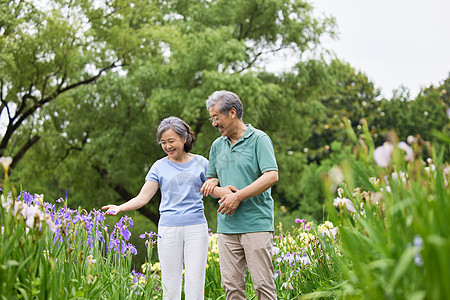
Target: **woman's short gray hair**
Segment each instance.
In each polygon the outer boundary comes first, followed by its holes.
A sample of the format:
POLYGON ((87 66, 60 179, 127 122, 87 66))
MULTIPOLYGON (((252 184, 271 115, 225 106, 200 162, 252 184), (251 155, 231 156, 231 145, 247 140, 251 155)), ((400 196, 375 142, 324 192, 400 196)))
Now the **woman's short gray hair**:
POLYGON ((161 135, 166 131, 170 129, 174 130, 180 137, 185 140, 184 148, 185 152, 189 152, 192 148, 195 141, 195 133, 190 130, 190 126, 183 120, 177 117, 172 116, 162 120, 159 125, 156 134, 158 143, 161 143, 161 135))
POLYGON ((227 116, 230 109, 235 108, 238 118, 242 120, 243 114, 243 106, 241 101, 238 96, 234 93, 229 91, 223 90, 219 90, 221 91, 216 91, 210 95, 206 101, 206 106, 208 111, 213 105, 219 104, 219 108, 220 112, 225 113, 227 116))

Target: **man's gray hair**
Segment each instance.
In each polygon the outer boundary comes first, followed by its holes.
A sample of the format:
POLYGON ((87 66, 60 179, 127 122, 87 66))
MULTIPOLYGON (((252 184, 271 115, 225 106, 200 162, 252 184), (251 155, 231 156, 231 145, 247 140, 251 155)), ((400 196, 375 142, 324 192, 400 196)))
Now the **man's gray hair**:
POLYGON ((223 90, 219 90, 221 91, 216 91, 207 98, 206 102, 206 106, 208 111, 214 105, 218 104, 220 112, 224 113, 228 116, 228 113, 231 108, 235 108, 238 118, 242 120, 243 114, 243 106, 241 101, 238 96, 234 93, 229 91, 223 90))
POLYGON ((158 143, 161 143, 161 137, 164 132, 170 129, 174 130, 182 139, 186 140, 184 147, 185 152, 189 152, 192 148, 195 141, 195 133, 190 130, 190 126, 183 120, 177 117, 172 116, 162 120, 159 125, 156 134, 158 143))

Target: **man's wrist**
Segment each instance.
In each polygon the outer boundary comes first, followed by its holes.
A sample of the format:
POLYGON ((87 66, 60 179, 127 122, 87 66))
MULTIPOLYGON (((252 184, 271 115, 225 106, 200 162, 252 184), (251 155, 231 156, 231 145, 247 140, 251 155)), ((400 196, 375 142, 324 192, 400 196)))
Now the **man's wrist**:
POLYGON ((244 196, 242 194, 241 190, 238 191, 233 194, 235 194, 237 199, 240 203, 245 200, 244 196))

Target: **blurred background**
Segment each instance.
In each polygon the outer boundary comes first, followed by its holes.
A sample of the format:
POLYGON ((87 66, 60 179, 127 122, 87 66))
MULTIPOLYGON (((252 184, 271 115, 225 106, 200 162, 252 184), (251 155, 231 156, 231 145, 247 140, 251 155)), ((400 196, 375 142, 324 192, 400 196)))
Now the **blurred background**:
MULTIPOLYGON (((45 200, 49 202, 67 198, 69 207, 90 210, 109 203, 122 203, 137 195, 151 164, 165 155, 156 141, 155 133, 160 120, 171 115, 184 119, 198 135, 192 152, 208 157, 210 145, 220 133, 209 124, 205 100, 214 91, 224 89, 238 93, 244 105, 244 122, 264 131, 272 138, 279 167, 280 180, 272 189, 275 206, 275 223, 291 224, 297 218, 321 222, 326 219, 321 177, 351 152, 353 144, 346 134, 344 122, 350 122, 357 135, 362 132, 361 120, 367 121, 376 146, 381 145, 393 129, 401 140, 419 136, 439 147, 443 136, 448 138, 450 129, 450 76, 449 56, 442 56, 440 41, 449 41, 444 36, 424 41, 421 37, 436 36, 434 29, 415 13, 417 27, 404 26, 403 16, 411 22, 408 7, 417 8, 417 3, 405 4, 400 14, 396 3, 382 10, 372 2, 367 5, 325 1, 250 0, 204 1, 87 0, 69 1, 48 0, 44 1, 6 1, 0 12, 0 114, 0 156, 11 156, 10 180, 15 190, 45 195, 45 200), (348 16, 362 20, 351 27, 359 32, 349 31, 348 16), (432 75, 422 70, 423 66, 441 68, 432 75), (397 20, 398 27, 386 26, 385 21, 397 20), (408 75, 419 74, 421 82, 410 80, 408 75), (393 14, 388 20, 379 14, 389 12, 393 14), (375 32, 382 32, 384 38, 376 37, 375 32), (423 32, 411 32, 418 28, 425 28, 423 32), (387 58, 386 53, 396 54, 387 58)), ((137 235, 150 230, 156 231, 159 197, 155 196, 146 207, 128 214, 136 221, 132 244, 143 247, 137 235)), ((209 227, 215 233, 217 200, 204 198, 209 227)), ((439 1, 433 1, 422 13, 441 25, 439 17, 444 12, 439 1)), ((109 218, 111 225, 118 221, 118 216, 109 218)))

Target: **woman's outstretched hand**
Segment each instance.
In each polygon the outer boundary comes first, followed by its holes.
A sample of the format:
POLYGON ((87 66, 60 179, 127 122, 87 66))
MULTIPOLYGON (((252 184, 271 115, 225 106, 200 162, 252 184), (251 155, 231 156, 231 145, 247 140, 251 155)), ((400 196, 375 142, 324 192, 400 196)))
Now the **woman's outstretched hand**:
POLYGON ((120 212, 120 210, 119 206, 115 205, 105 205, 107 206, 103 206, 102 209, 107 209, 107 211, 105 213, 108 215, 115 215, 120 212))

